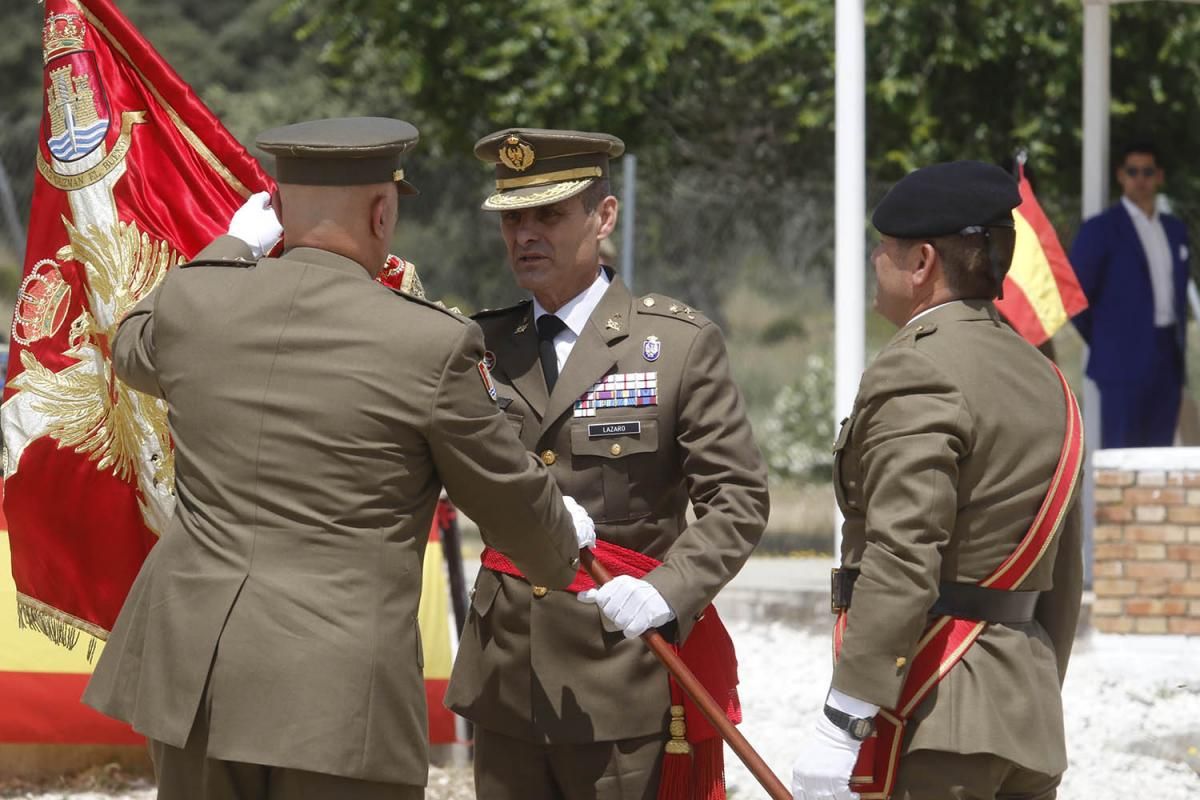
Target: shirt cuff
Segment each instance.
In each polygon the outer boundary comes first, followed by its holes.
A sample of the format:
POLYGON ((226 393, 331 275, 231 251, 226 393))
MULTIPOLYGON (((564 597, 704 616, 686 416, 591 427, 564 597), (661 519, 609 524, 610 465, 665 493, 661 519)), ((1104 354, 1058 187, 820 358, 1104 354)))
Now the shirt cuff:
POLYGON ((863 718, 873 718, 879 711, 879 706, 848 695, 832 687, 826 699, 826 705, 854 717, 863 718))

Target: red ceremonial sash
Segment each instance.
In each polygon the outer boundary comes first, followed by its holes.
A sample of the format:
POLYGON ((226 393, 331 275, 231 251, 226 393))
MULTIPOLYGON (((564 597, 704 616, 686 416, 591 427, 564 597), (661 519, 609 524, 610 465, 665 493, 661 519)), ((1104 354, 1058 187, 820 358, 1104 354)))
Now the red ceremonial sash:
MULTIPOLYGON (((670 682, 672 705, 684 707, 681 731, 674 713, 658 796, 659 800, 724 800, 723 743, 716 730, 672 678, 670 682), (685 764, 681 767, 676 756, 683 756, 685 764)), ((736 686, 738 682, 736 655, 732 641, 715 608, 710 604, 696 622, 684 644, 676 649, 680 657, 718 704, 722 705, 729 720, 736 724, 743 720, 736 686)), ((604 541, 598 541, 593 551, 597 560, 614 576, 626 574, 639 579, 663 563, 651 557, 604 541)), ((486 569, 526 580, 514 564, 496 550, 489 547, 484 549, 480 560, 486 569)), ((597 586, 589 574, 581 568, 566 591, 577 593, 597 586)))
MULTIPOLYGON (((937 685, 962 658, 986 627, 988 622, 940 616, 931 622, 920 640, 896 707, 880 711, 876 717, 876 732, 864 742, 850 781, 852 791, 857 792, 862 800, 887 800, 893 791, 905 728, 913 712, 937 685)), ((1014 590, 1041 560, 1062 523, 1078 482, 1083 460, 1083 440, 1082 423, 1077 402, 1062 373, 1052 364, 1061 383, 1067 404, 1066 434, 1056 469, 1046 496, 1029 530, 1014 551, 1002 564, 978 585, 990 589, 1014 590)), ((834 627, 834 659, 839 657, 847 622, 847 612, 842 610, 834 627)))

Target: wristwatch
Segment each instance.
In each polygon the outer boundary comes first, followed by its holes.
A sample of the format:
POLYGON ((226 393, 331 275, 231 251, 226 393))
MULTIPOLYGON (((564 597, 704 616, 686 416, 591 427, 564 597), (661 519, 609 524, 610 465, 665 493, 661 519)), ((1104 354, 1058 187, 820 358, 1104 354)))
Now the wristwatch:
POLYGON ((853 739, 860 742, 870 737, 875 731, 875 718, 862 718, 852 716, 829 705, 825 705, 824 712, 826 718, 838 728, 844 731, 853 739))

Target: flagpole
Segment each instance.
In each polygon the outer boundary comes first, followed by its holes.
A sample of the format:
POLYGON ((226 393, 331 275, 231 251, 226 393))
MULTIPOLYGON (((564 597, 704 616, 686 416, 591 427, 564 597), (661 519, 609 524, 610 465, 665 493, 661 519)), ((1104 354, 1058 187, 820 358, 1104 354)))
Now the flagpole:
MULTIPOLYGON (((700 710, 773 800, 792 800, 792 794, 771 770, 763 759, 728 718, 723 710, 682 660, 672 646, 656 630, 652 629, 642 634, 641 638, 671 674, 684 692, 700 710)), ((581 563, 597 585, 603 585, 612 579, 611 574, 595 557, 590 549, 585 548, 580 551, 581 563)))

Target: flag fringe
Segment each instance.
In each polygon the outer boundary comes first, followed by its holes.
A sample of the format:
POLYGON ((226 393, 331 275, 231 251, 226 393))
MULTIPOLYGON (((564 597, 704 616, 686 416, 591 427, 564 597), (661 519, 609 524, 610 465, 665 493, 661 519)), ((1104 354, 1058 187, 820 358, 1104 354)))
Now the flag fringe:
POLYGON ((17 622, 19 629, 36 631, 57 645, 73 651, 83 638, 87 636, 87 659, 90 664, 94 660, 98 642, 106 640, 108 633, 100 627, 73 616, 26 595, 17 593, 17 622))

